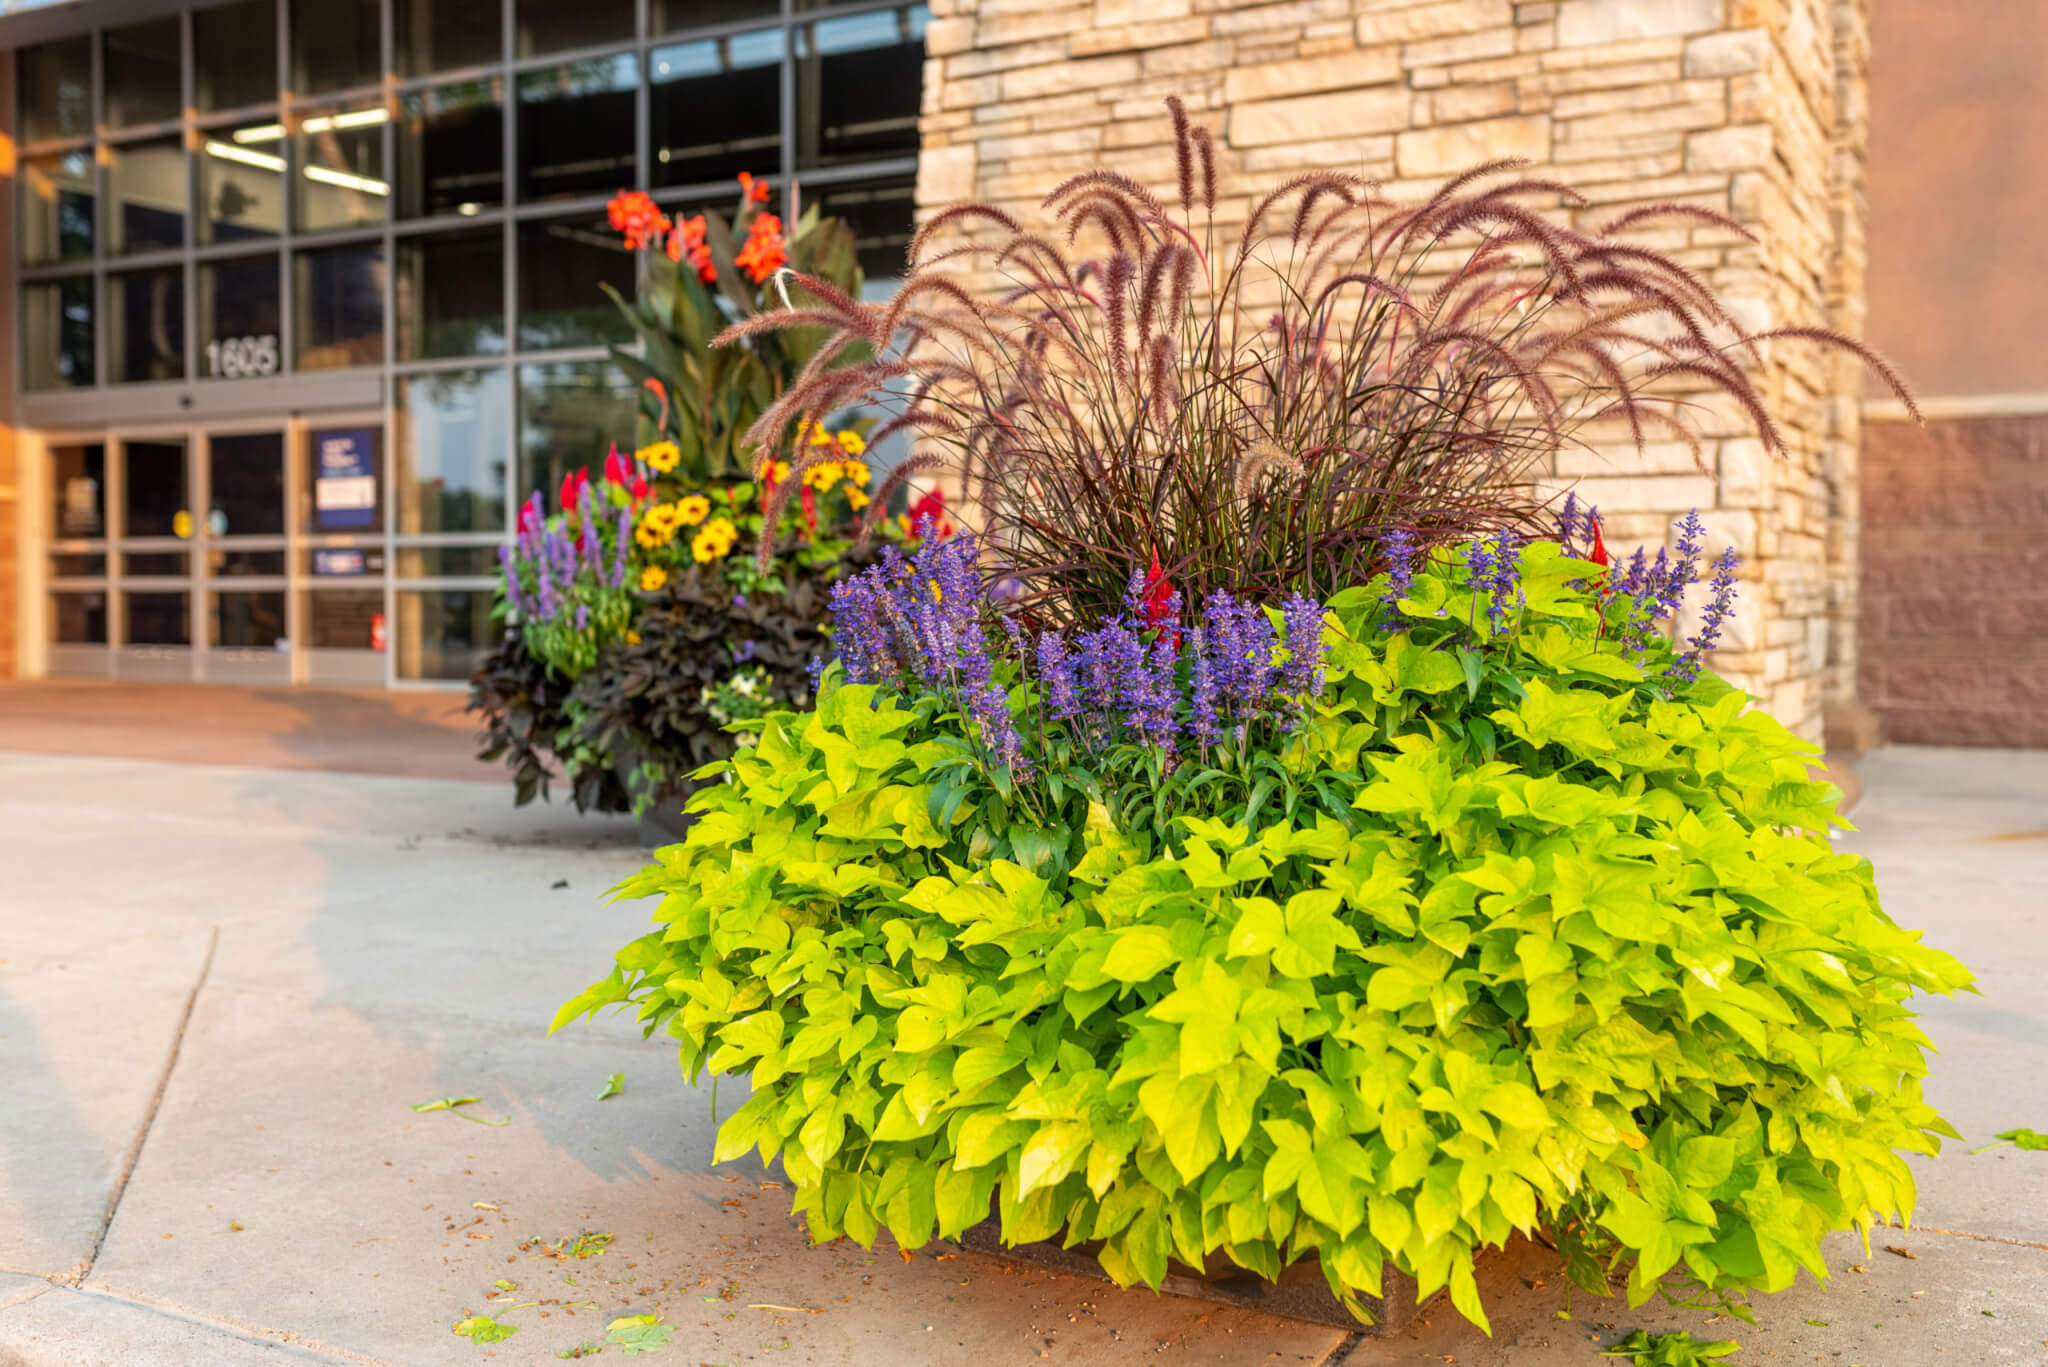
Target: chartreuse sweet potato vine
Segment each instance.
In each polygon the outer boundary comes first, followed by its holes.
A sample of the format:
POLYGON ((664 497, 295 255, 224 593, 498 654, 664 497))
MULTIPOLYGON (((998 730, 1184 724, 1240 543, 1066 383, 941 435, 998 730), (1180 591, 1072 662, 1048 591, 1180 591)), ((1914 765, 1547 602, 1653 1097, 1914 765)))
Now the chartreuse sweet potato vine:
MULTIPOLYGON (((754 1095, 722 1124, 717 1156, 780 1153, 814 1237, 891 1235, 909 1248, 999 1211, 1007 1240, 1094 1240, 1111 1275, 1157 1286, 1173 1258, 1198 1267, 1213 1250, 1268 1278, 1310 1253, 1354 1312, 1390 1262, 1485 1326, 1472 1259, 1519 1229, 1553 1239, 1589 1290, 1626 1261, 1630 1302, 1642 1303, 1678 1268, 1689 1293, 1784 1288, 1802 1266, 1822 1279, 1821 1237, 1913 1206, 1914 1182, 1898 1152, 1932 1152, 1952 1130, 1921 1098, 1925 1042, 1905 999, 1969 987, 1968 973, 1880 910, 1867 861, 1829 848, 1837 792, 1808 776, 1809 748, 1711 674, 1686 681, 1665 644, 1619 632, 1593 567, 1543 543, 1519 550, 1520 600, 1504 621, 1490 614, 1469 567, 1447 552, 1419 570, 1391 610, 1380 579, 1328 604, 1326 687, 1254 782, 1181 784, 1172 803, 1142 804, 1073 758, 1029 777, 984 768, 958 714, 869 685, 825 685, 814 713, 778 713, 696 801, 696 828, 617 893, 657 899, 652 930, 556 1021, 622 1001, 678 1041, 684 1070, 747 1074, 754 1095)), ((1034 685, 1011 674, 1011 707, 1028 716, 1034 685)))

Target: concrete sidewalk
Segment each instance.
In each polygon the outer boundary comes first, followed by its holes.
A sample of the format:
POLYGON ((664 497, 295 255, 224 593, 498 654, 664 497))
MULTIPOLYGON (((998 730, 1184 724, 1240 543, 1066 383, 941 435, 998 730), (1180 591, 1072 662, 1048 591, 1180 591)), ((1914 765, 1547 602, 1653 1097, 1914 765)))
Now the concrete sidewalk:
MULTIPOLYGON (((658 1360, 683 1364, 1337 1363, 1586 1364, 1626 1329, 1681 1327, 1748 1345, 1739 1362, 1808 1360, 1875 1367, 2048 1360, 2048 1154, 1948 1152, 1921 1167, 1924 1199, 1915 1232, 1881 1238, 1917 1256, 1831 1244, 1835 1281, 1757 1302, 1758 1326, 1580 1297, 1567 1322, 1554 1261, 1538 1247, 1513 1248, 1482 1283, 1497 1332, 1489 1341, 1447 1311, 1388 1343, 1004 1264, 969 1252, 807 1247, 769 1175, 752 1166, 711 1167, 711 1089, 689 1094, 667 1048, 616 1019, 544 1038, 547 1017, 644 924, 645 908, 598 900, 640 858, 630 824, 513 807, 497 785, 0 753, 0 1365, 553 1362, 622 1314, 659 1312, 677 1335, 658 1360), (499 1309, 518 1335, 480 1346, 449 1332, 464 1314, 499 1309), (584 1232, 611 1236, 602 1257, 559 1257, 584 1232), (481 1098, 455 1114, 409 1108, 448 1095, 481 1098), (624 1095, 595 1100, 610 1073, 624 1073, 624 1095)), ((2048 755, 1917 750, 1873 756, 1854 846, 1876 857, 1889 908, 1977 969, 1985 996, 1928 1006, 1929 1032, 1944 1050, 1930 1092, 1975 1144, 2017 1124, 2048 1129, 2048 755)))

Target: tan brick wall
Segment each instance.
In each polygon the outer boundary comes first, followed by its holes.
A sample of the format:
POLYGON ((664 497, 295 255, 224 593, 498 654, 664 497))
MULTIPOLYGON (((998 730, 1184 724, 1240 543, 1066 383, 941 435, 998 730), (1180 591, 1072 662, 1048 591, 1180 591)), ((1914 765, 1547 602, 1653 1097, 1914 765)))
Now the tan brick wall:
MULTIPOLYGON (((1105 163, 1167 192, 1176 178, 1164 96, 1177 94, 1219 137, 1220 224, 1242 223, 1249 195, 1303 169, 1334 168, 1369 174, 1404 196, 1485 158, 1516 154, 1547 165, 1586 194, 1585 221, 1599 223, 1636 204, 1683 199, 1730 213, 1760 233, 1755 246, 1719 229, 1681 229, 1649 240, 1706 277, 1752 328, 1790 324, 1860 325, 1863 273, 1862 180, 1867 0, 1276 0, 931 0, 919 193, 922 213, 967 196, 992 201, 1033 223, 1041 196, 1070 173, 1105 163)), ((1731 542, 1745 558, 1745 594, 1717 664, 1759 693, 1782 720, 1817 738, 1823 701, 1848 696, 1855 680, 1855 496, 1857 417, 1853 371, 1800 343, 1768 346, 1758 379, 1793 449, 1773 462, 1729 405, 1705 402, 1697 415, 1709 468, 1698 470, 1684 446, 1562 455, 1554 474, 1601 505, 1619 542, 1668 540, 1674 520, 1694 505, 1709 515, 1714 551, 1731 542)))
POLYGON ((2048 414, 2035 416, 1932 421, 1925 430, 1904 422, 1871 422, 1865 430, 1861 698, 1877 715, 1886 742, 2048 747, 2048 414))

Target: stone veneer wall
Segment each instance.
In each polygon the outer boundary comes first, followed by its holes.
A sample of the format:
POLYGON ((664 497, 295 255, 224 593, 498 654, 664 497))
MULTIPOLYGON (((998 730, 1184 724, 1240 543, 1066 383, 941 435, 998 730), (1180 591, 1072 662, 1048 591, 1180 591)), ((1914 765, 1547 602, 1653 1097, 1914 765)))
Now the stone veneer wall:
MULTIPOLYGON (((1703 274, 1752 328, 1799 323, 1859 327, 1863 286, 1863 162, 1867 0, 1278 0, 931 0, 918 197, 921 215, 963 198, 984 199, 1038 222, 1038 200, 1069 173, 1104 163, 1168 192, 1176 180, 1164 96, 1175 93, 1219 136, 1221 223, 1240 226, 1252 192, 1307 168, 1337 168, 1371 175, 1400 197, 1492 156, 1524 156, 1580 188, 1590 202, 1580 218, 1596 224, 1636 204, 1676 199, 1713 206, 1754 227, 1761 243, 1698 227, 1644 238, 1703 274)), ((1553 474, 1607 511, 1614 542, 1668 540, 1673 519, 1697 505, 1709 519, 1713 550, 1733 543, 1745 559, 1745 591, 1718 664, 1757 691, 1782 720, 1818 738, 1823 702, 1851 697, 1855 676, 1855 498, 1858 421, 1853 370, 1802 343, 1768 346, 1759 379, 1793 449, 1777 463, 1725 404, 1702 405, 1705 471, 1684 445, 1561 455, 1553 474)))

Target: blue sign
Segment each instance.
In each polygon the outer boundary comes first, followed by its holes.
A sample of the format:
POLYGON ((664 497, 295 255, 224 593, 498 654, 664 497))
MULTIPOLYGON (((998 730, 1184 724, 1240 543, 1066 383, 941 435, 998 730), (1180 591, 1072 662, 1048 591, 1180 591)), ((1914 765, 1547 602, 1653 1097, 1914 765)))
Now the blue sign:
POLYGON ((353 549, 316 549, 313 553, 312 568, 315 576, 361 576, 367 572, 366 557, 364 551, 353 549))
POLYGON ((323 531, 373 529, 377 519, 377 479, 375 465, 376 428, 317 431, 311 434, 315 468, 314 497, 316 528, 323 531))

